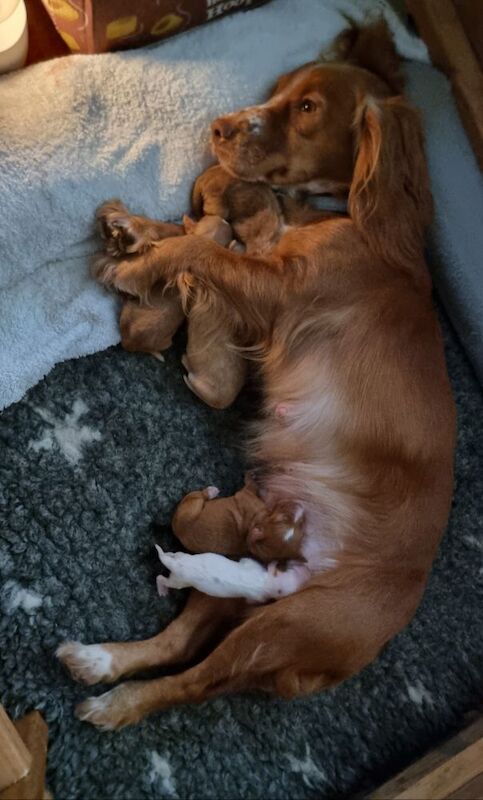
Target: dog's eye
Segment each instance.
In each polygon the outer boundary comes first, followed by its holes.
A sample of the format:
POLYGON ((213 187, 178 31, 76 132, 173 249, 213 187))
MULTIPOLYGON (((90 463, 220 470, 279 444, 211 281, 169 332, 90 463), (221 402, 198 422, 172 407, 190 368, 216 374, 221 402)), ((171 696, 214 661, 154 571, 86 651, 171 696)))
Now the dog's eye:
POLYGON ((308 98, 304 98, 301 102, 299 108, 299 110, 305 113, 311 113, 315 111, 316 109, 316 103, 312 100, 308 98))

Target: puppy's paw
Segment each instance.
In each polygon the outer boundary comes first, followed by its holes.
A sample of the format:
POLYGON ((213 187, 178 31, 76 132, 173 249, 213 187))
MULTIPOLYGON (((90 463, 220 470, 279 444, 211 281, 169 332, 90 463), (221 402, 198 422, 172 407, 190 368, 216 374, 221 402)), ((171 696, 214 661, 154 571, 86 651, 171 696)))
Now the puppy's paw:
POLYGON ((113 656, 106 647, 98 644, 84 645, 79 642, 66 642, 57 649, 56 654, 75 680, 91 685, 103 681, 111 681, 115 679, 113 668, 113 656))
POLYGON ((102 730, 114 730, 139 721, 143 715, 142 711, 136 702, 137 689, 136 684, 128 682, 119 686, 112 690, 99 696, 89 698, 76 707, 75 714, 78 719, 88 722, 102 730))
POLYGON ((156 585, 158 594, 160 597, 164 597, 168 595, 170 587, 169 578, 163 575, 158 575, 156 578, 156 585))

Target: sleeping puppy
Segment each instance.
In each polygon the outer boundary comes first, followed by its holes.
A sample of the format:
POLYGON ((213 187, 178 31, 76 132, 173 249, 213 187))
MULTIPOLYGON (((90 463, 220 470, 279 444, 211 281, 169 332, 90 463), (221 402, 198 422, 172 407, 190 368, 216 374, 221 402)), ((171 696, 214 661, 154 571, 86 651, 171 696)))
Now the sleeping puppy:
POLYGON ((238 557, 251 554, 259 560, 268 563, 273 561, 302 560, 302 543, 304 532, 304 518, 303 509, 295 503, 281 502, 269 509, 258 494, 256 484, 247 473, 244 487, 231 497, 220 498, 218 488, 211 486, 188 494, 177 507, 172 522, 173 532, 191 552, 201 552, 209 539, 211 549, 229 556, 238 557))
MULTIPOLYGON (((157 287, 151 292, 149 304, 125 296, 120 316, 120 328, 123 347, 130 351, 148 352, 163 361, 162 352, 170 347, 175 333, 188 315, 188 344, 182 363, 186 370, 185 383, 201 399, 213 408, 222 409, 232 404, 246 380, 247 365, 243 355, 244 346, 252 343, 243 337, 243 322, 234 330, 233 308, 230 312, 212 296, 208 303, 206 294, 193 284, 180 279, 175 287, 157 287)), ((270 187, 261 183, 247 183, 233 178, 218 165, 213 165, 195 181, 193 192, 193 209, 200 218, 197 222, 184 214, 182 228, 185 235, 202 236, 232 250, 260 256, 270 251, 289 227, 298 227, 334 216, 314 209, 300 198, 278 197, 270 187)), ((136 223, 143 219, 132 216, 127 233, 125 219, 129 212, 117 201, 111 201, 99 208, 100 229, 107 238, 107 251, 117 253, 124 245, 131 252, 137 246, 141 252, 148 246, 136 232, 136 223), (113 239, 109 239, 108 230, 113 230, 113 239)), ((149 247, 155 244, 156 230, 154 222, 149 231, 149 247)), ((174 225, 167 228, 172 235, 174 225)), ((164 231, 161 222, 159 236, 164 231)))
MULTIPOLYGON (((188 313, 188 336, 187 351, 182 360, 187 373, 184 379, 189 388, 206 403, 214 408, 222 409, 230 405, 241 390, 246 378, 247 367, 239 349, 233 347, 232 324, 226 319, 222 307, 215 308, 213 301, 206 305, 203 294, 193 286, 181 283, 172 288, 159 287, 152 293, 148 304, 126 297, 121 310, 120 323, 122 345, 126 350, 151 353, 162 360, 162 352, 171 346, 174 335, 188 313)), ((243 183, 232 178, 217 165, 207 170, 196 182, 193 191, 193 207, 200 219, 196 222, 186 215, 183 218, 183 232, 187 235, 203 236, 232 249, 258 254, 268 251, 279 240, 283 224, 281 211, 274 192, 267 186, 243 183)), ((98 216, 100 230, 107 242, 107 251, 117 253, 124 245, 131 253, 136 241, 136 228, 133 223, 128 234, 122 224, 128 213, 124 206, 117 201, 110 201, 99 209, 98 216)), ((156 231, 154 225, 149 234, 149 243, 153 244, 156 231)), ((137 247, 144 250, 146 243, 137 242, 137 247)))

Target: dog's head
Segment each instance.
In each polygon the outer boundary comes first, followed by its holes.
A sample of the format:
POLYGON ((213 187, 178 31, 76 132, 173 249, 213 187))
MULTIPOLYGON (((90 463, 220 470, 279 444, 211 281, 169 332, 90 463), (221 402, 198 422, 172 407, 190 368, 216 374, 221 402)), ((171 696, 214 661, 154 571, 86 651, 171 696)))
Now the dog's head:
POLYGON ((302 185, 323 183, 348 187, 353 173, 355 145, 354 122, 358 105, 365 96, 382 97, 395 93, 391 89, 402 86, 399 74, 399 63, 386 27, 380 23, 376 26, 360 30, 350 29, 342 34, 335 43, 333 54, 337 60, 328 62, 311 62, 279 78, 267 102, 216 119, 212 125, 213 148, 222 166, 233 175, 249 181, 265 181, 273 185, 302 185), (374 51, 379 53, 381 63, 375 63, 374 51))
POLYGON ((213 149, 223 168, 231 174, 247 181, 262 181, 277 186, 292 186, 312 192, 349 193, 349 211, 360 229, 374 229, 374 245, 381 251, 386 247, 387 231, 380 229, 381 215, 374 211, 385 209, 382 221, 383 228, 391 214, 393 220, 389 238, 401 240, 408 257, 414 241, 419 240, 431 214, 431 200, 426 170, 421 129, 417 112, 401 95, 403 84, 399 60, 386 24, 381 21, 367 28, 351 28, 341 34, 335 42, 330 60, 310 63, 280 78, 266 103, 218 118, 212 125, 213 149), (395 231, 395 211, 401 230, 395 231))

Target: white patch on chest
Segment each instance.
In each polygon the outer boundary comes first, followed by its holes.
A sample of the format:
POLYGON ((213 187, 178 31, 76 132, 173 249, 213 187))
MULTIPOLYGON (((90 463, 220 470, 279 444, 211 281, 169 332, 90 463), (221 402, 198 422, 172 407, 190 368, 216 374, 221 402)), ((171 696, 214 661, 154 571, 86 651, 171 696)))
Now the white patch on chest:
POLYGON ((2 610, 8 615, 13 615, 19 608, 30 616, 34 614, 37 609, 42 605, 43 599, 39 594, 31 590, 25 588, 13 580, 9 580, 4 585, 2 589, 2 610))
POLYGON ((305 758, 299 759, 290 754, 286 756, 289 766, 289 771, 300 774, 305 785, 311 788, 320 787, 321 783, 326 783, 326 775, 315 763, 311 755, 310 747, 306 743, 306 753, 305 758))
POLYGON ((293 527, 291 528, 289 528, 285 533, 283 537, 284 541, 289 541, 293 538, 295 531, 293 527))
POLYGON ((177 797, 176 785, 170 764, 166 757, 153 750, 150 754, 151 768, 149 775, 149 782, 159 784, 162 794, 171 797, 177 797))
POLYGON ((88 406, 79 398, 73 404, 71 413, 67 413, 63 419, 57 418, 45 409, 34 407, 35 412, 51 427, 45 429, 39 439, 29 441, 28 447, 36 452, 43 450, 50 451, 56 446, 71 465, 76 465, 83 456, 83 446, 102 439, 101 432, 86 425, 80 424, 80 418, 88 412, 88 406))

